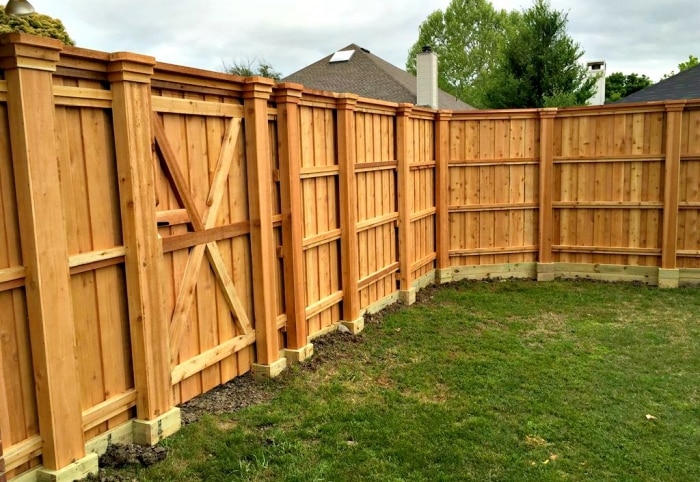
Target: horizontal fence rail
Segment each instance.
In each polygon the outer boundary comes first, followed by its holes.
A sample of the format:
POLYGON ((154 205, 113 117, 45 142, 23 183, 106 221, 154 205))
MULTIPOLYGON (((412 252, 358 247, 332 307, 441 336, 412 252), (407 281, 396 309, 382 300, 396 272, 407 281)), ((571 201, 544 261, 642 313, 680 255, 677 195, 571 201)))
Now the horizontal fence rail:
POLYGON ((417 291, 428 284, 464 279, 527 277, 545 281, 559 277, 638 281, 670 287, 700 282, 700 100, 581 108, 451 112, 318 91, 256 77, 246 78, 159 63, 150 57, 126 53, 105 53, 64 46, 56 41, 19 34, 0 36, 0 360, 0 472, 11 478, 71 480, 97 469, 97 455, 113 442, 152 444, 178 429, 180 421, 177 405, 245 373, 272 376, 313 354, 313 339, 343 324, 355 333, 363 328, 363 316, 394 302, 414 303, 417 291))

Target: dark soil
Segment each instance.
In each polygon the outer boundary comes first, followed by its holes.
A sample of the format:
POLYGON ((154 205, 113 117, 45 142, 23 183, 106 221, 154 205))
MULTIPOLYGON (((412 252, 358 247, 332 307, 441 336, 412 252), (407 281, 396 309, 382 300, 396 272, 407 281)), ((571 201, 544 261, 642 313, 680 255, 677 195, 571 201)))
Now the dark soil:
POLYGON ((156 446, 152 447, 130 444, 126 445, 120 444, 113 444, 108 446, 107 450, 99 459, 100 472, 97 476, 91 475, 82 480, 90 481, 113 482, 130 482, 134 479, 130 476, 126 476, 118 474, 107 474, 104 469, 120 469, 132 466, 138 466, 147 467, 152 465, 165 459, 169 450, 162 446, 156 446))
POLYGON ((246 407, 268 401, 274 394, 274 385, 255 380, 250 372, 224 384, 181 405, 180 404, 182 424, 184 425, 196 422, 203 414, 216 414, 231 413, 246 407))
MULTIPOLYGON (((356 350, 356 345, 364 343, 365 339, 364 333, 353 335, 349 333, 333 332, 313 340, 314 352, 312 358, 299 365, 298 370, 288 370, 275 380, 255 380, 251 373, 236 378, 225 384, 180 405, 183 425, 193 423, 206 414, 218 414, 231 413, 249 406, 265 402, 274 397, 284 386, 289 377, 301 375, 305 372, 314 372, 329 360, 336 360, 351 357, 356 350)), ((132 482, 136 480, 132 475, 123 475, 113 470, 131 467, 147 467, 166 458, 168 448, 160 446, 151 447, 136 445, 113 444, 109 446, 106 453, 99 458, 100 471, 97 476, 89 476, 82 480, 105 482, 132 482)), ((365 324, 381 324, 384 315, 400 309, 400 305, 394 304, 378 313, 365 315, 365 324)))

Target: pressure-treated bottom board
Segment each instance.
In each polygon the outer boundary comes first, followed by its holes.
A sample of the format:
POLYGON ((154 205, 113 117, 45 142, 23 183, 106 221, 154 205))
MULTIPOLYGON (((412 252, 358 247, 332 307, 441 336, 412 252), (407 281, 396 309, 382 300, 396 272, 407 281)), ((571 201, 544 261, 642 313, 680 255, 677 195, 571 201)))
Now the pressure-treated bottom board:
MULTIPOLYGON (((658 285, 659 279, 659 267, 577 263, 553 263, 554 275, 555 279, 587 279, 614 282, 640 282, 651 285, 658 285)), ((458 281, 466 279, 477 280, 515 278, 526 278, 537 279, 537 263, 517 263, 513 264, 501 264, 451 267, 452 281, 458 281)), ((700 269, 683 268, 679 270, 679 285, 700 285, 700 269)))

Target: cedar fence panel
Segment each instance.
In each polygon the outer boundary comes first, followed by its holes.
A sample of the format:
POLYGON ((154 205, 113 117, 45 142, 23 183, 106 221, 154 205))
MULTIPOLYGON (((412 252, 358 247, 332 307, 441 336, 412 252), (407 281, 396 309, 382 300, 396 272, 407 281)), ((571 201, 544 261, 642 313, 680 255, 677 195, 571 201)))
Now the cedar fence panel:
POLYGON ((452 267, 536 262, 538 228, 539 154, 539 114, 535 111, 495 111, 470 115, 466 113, 455 114, 450 122, 449 195, 450 231, 450 254, 452 267))
POLYGON ((700 104, 696 103, 688 106, 687 110, 683 113, 681 147, 680 146, 681 158, 679 194, 678 243, 678 265, 682 268, 700 268, 700 104))
POLYGON ((124 267, 124 248, 119 207, 119 196, 111 111, 89 97, 99 98, 109 92, 100 81, 86 78, 91 71, 75 69, 72 73, 54 78, 58 159, 71 277, 71 286, 80 388, 80 394, 85 438, 90 439, 133 418, 136 398, 130 349, 124 267), (119 409, 104 419, 93 409, 116 397, 121 400, 119 409))
POLYGON ((411 140, 409 169, 410 173, 407 196, 410 204, 408 209, 411 229, 409 236, 412 242, 409 246, 410 257, 409 261, 410 281, 421 284, 427 276, 428 281, 436 266, 437 251, 435 231, 436 215, 435 171, 436 167, 434 114, 430 111, 424 112, 417 110, 412 113, 411 122, 411 140))
POLYGON ((431 282, 490 277, 585 277, 610 280, 636 280, 664 286, 700 283, 700 101, 561 109, 448 112, 312 90, 300 86, 157 63, 150 57, 89 51, 17 33, 0 37, 0 278, 0 427, 6 475, 34 480, 39 472, 65 468, 75 458, 80 472, 96 468, 94 455, 112 441, 154 443, 179 427, 179 413, 173 407, 249 371, 274 376, 289 362, 309 357, 311 340, 343 323, 358 332, 363 315, 397 300, 411 304, 417 290, 431 282))
POLYGON ((359 104, 355 114, 356 146, 356 160, 354 168, 356 179, 357 199, 356 227, 359 263, 359 274, 358 283, 361 308, 366 308, 394 294, 396 290, 396 274, 399 268, 396 235, 398 215, 396 187, 396 173, 397 165, 395 147, 395 127, 394 123, 395 109, 382 109, 377 106, 359 104))
POLYGON ((299 109, 299 126, 300 172, 302 205, 291 208, 302 210, 303 264, 305 295, 304 305, 307 334, 313 337, 337 323, 341 317, 340 305, 343 296, 340 266, 340 248, 341 230, 339 212, 340 195, 339 172, 336 142, 337 125, 334 113, 336 99, 304 92, 299 109))
POLYGON ((661 106, 649 112, 649 108, 640 109, 610 110, 593 116, 580 110, 563 113, 555 118, 554 161, 555 194, 554 199, 554 245, 555 261, 570 263, 614 264, 636 266, 657 266, 661 252, 661 225, 663 205, 664 112, 661 106))

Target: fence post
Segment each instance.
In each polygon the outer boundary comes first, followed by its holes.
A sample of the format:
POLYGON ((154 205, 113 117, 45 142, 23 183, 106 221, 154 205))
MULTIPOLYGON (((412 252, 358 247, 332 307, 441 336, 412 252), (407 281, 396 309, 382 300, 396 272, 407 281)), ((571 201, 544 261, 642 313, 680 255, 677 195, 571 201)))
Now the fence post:
POLYGON ((557 112, 557 108, 546 108, 540 110, 540 145, 539 210, 539 253, 537 267, 537 281, 553 281, 555 276, 552 252, 553 218, 554 171, 553 160, 554 136, 554 120, 557 112))
POLYGON ((137 418, 133 427, 135 443, 145 445, 153 445, 180 428, 180 410, 173 407, 168 323, 163 304, 162 247, 157 230, 155 185, 152 148, 150 83, 156 61, 151 57, 121 52, 111 54, 107 71, 113 96, 112 108, 116 157, 119 180, 119 194, 124 244, 126 248, 125 271, 134 377, 137 394, 137 418))
POLYGON ((435 126, 436 192, 436 242, 437 260, 436 283, 441 284, 452 281, 452 273, 449 255, 450 245, 450 237, 449 190, 450 186, 449 171, 450 147, 450 120, 452 116, 452 111, 440 110, 435 117, 435 126))
POLYGON ((278 112, 277 128, 278 132, 282 211, 282 235, 285 288, 285 302, 287 314, 287 346, 285 356, 289 362, 300 362, 310 357, 313 353, 313 345, 308 343, 305 308, 303 249, 301 174, 299 104, 301 100, 303 86, 298 84, 284 83, 278 85, 275 91, 275 100, 278 112))
POLYGON ((274 274, 275 270, 274 264, 277 258, 274 237, 272 213, 272 188, 273 182, 268 129, 268 102, 272 93, 274 81, 260 77, 247 78, 244 89, 245 133, 249 210, 251 229, 251 243, 257 363, 252 366, 254 374, 259 377, 276 377, 286 368, 286 358, 280 358, 278 332, 276 321, 276 306, 274 274))
POLYGON ((666 128, 664 174, 664 197, 662 247, 662 258, 658 276, 658 286, 664 288, 676 288, 679 284, 679 271, 677 267, 677 231, 679 204, 679 190, 682 123, 682 117, 685 101, 666 102, 666 128))
POLYGON ((351 94, 341 94, 337 100, 337 109, 338 155, 340 186, 341 248, 341 264, 343 296, 343 324, 350 329, 352 333, 359 333, 364 327, 364 318, 360 316, 358 246, 356 227, 356 181, 354 167, 356 161, 355 140, 355 121, 354 117, 358 96, 351 94))
POLYGON ((412 286, 411 262, 414 252, 411 224, 411 206, 410 163, 413 157, 413 146, 410 116, 413 106, 412 104, 399 104, 396 115, 396 145, 398 165, 397 187, 398 191, 399 233, 399 264, 400 268, 399 287, 399 299, 403 304, 408 305, 415 303, 417 289, 412 286))
POLYGON ((0 68, 4 70, 7 87, 7 104, 23 259, 26 271, 25 285, 40 433, 42 438, 43 475, 56 480, 72 480, 98 471, 97 454, 86 455, 83 436, 79 378, 77 368, 76 343, 69 270, 67 241, 57 156, 57 143, 55 133, 55 113, 52 77, 59 59, 62 44, 56 40, 14 33, 0 37, 0 68))

